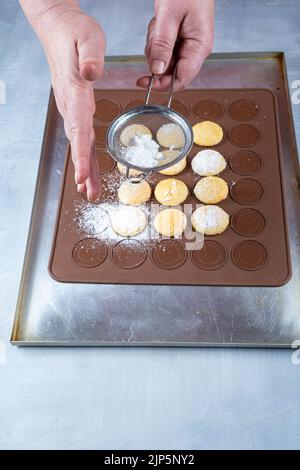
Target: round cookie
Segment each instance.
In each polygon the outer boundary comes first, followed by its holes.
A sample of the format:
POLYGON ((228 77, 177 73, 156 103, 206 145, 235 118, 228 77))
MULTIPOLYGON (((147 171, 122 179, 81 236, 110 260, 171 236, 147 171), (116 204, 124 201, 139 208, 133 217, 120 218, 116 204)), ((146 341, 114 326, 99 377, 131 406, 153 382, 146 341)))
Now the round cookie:
POLYGON ((169 208, 170 209, 165 209, 156 215, 153 222, 155 230, 162 235, 166 237, 177 237, 181 235, 184 231, 187 225, 187 218, 185 214, 179 209, 169 208))
MULTIPOLYGON (((124 165, 118 162, 117 161, 117 165, 119 172, 125 175, 126 175, 126 173, 127 167, 124 165)), ((129 172, 129 176, 138 176, 142 174, 143 173, 138 170, 137 170, 130 168, 129 172)))
POLYGON ((125 181, 120 186, 118 190, 118 197, 121 203, 136 206, 143 204, 149 200, 151 196, 151 188, 148 182, 144 181, 140 183, 136 184, 125 181))
POLYGON ((209 177, 202 178, 196 185, 194 189, 194 193, 198 200, 204 203, 209 204, 214 204, 218 203, 227 198, 228 194, 228 184, 222 178, 215 176, 207 176, 209 177))
POLYGON ((140 209, 136 207, 130 206, 122 206, 113 212, 111 216, 111 224, 114 231, 119 235, 126 237, 130 237, 135 236, 142 232, 145 228, 147 224, 147 218, 144 212, 140 209))
POLYGON ((226 167, 226 161, 222 155, 218 152, 214 150, 210 149, 206 149, 197 153, 193 159, 191 163, 192 168, 194 172, 201 176, 210 176, 217 175, 223 171, 226 167))
POLYGON ((191 217, 192 226, 200 233, 206 235, 215 235, 223 233, 226 229, 229 223, 229 216, 224 210, 217 206, 212 205, 210 206, 202 206, 194 211, 191 217))
MULTIPOLYGON (((173 176, 178 174, 184 170, 186 166, 186 158, 183 158, 183 159, 167 168, 158 172, 164 175, 173 176)), ((179 154, 180 153, 176 150, 166 150, 162 152, 165 158, 176 158, 179 154)))
POLYGON ((130 142, 136 135, 140 135, 145 134, 152 136, 150 129, 145 126, 141 124, 133 124, 124 128, 120 136, 120 140, 123 145, 127 147, 130 143, 130 142))
POLYGON ((154 192, 157 201, 163 205, 170 206, 176 206, 184 202, 188 195, 188 189, 184 182, 174 178, 170 178, 160 181, 156 186, 154 192))
POLYGON ((175 149, 182 148, 185 144, 185 137, 183 132, 180 126, 174 123, 169 123, 160 127, 157 132, 157 140, 160 145, 167 148, 171 149, 175 149))
POLYGON ((193 126, 194 140, 195 144, 202 146, 214 146, 218 144, 222 141, 224 135, 223 130, 221 126, 213 122, 209 121, 205 121, 198 123, 193 126))

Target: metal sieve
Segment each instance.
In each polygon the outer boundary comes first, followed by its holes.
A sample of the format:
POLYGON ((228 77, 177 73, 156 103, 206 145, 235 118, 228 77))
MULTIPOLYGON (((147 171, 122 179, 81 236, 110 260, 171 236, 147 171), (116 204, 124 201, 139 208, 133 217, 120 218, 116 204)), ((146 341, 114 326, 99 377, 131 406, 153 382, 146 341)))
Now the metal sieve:
POLYGON ((191 149, 193 144, 193 131, 191 126, 185 118, 179 113, 171 108, 171 106, 176 70, 174 70, 169 95, 167 106, 154 105, 150 105, 149 101, 155 75, 151 77, 145 101, 145 105, 133 108, 119 115, 111 124, 107 132, 106 142, 108 151, 113 158, 118 162, 126 166, 126 178, 133 183, 138 183, 144 180, 154 171, 159 171, 167 168, 175 164, 187 156, 191 149), (160 145, 159 150, 161 152, 169 150, 177 150, 177 152, 168 152, 167 156, 164 155, 162 159, 155 161, 155 166, 147 167, 130 162, 126 156, 126 147, 121 141, 121 133, 130 125, 141 125, 145 126, 151 131, 153 139, 160 145), (167 126, 173 130, 167 135, 169 143, 173 141, 178 143, 178 133, 180 128, 180 141, 182 138, 182 145, 178 148, 174 148, 173 145, 164 145, 168 142, 163 140, 163 145, 157 141, 157 134, 160 128, 167 124, 174 124, 177 126, 167 126), (141 174, 134 177, 130 175, 130 169, 139 170, 141 174), (174 130, 174 135, 171 134, 174 130))

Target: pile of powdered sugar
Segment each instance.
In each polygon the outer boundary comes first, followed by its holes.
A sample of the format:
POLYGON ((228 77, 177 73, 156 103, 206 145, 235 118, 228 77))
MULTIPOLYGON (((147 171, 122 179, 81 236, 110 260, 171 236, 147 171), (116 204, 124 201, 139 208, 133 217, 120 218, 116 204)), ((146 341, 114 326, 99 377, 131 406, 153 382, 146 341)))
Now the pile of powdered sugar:
POLYGON ((122 151, 124 162, 127 162, 142 168, 149 168, 154 167, 164 158, 162 152, 159 151, 159 145, 150 135, 146 134, 136 134, 131 140, 128 147, 123 147, 122 151))

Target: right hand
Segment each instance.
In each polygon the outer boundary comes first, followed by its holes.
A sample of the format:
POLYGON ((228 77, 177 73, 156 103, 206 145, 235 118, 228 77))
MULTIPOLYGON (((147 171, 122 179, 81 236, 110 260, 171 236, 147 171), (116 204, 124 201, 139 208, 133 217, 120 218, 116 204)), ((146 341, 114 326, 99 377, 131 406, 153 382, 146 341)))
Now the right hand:
POLYGON ((87 198, 91 201, 98 199, 101 191, 99 173, 95 152, 95 137, 93 127, 93 117, 95 110, 95 104, 93 88, 93 82, 102 75, 104 63, 105 45, 104 34, 96 21, 82 12, 77 2, 66 2, 56 3, 57 6, 46 8, 35 17, 30 15, 30 4, 27 11, 25 4, 30 2, 23 1, 23 8, 42 43, 47 57, 51 73, 52 84, 58 109, 63 117, 66 134, 71 144, 72 154, 75 170, 75 181, 79 192, 87 192, 87 198))
MULTIPOLYGON (((159 91, 167 91, 170 87, 174 65, 177 65, 174 87, 174 92, 183 89, 195 78, 202 66, 204 61, 212 50, 214 33, 214 0, 155 0, 155 17, 149 22, 145 52, 151 72, 156 75, 152 89, 159 91)), ((140 87, 148 88, 150 77, 144 76, 139 79, 137 83, 140 87)))

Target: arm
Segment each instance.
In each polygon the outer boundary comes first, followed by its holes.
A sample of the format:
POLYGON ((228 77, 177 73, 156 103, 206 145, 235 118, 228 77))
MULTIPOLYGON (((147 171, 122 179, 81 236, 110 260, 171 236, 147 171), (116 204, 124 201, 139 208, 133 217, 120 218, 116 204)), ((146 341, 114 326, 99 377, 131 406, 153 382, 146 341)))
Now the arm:
MULTIPOLYGON (((151 72, 160 76, 154 83, 154 88, 159 91, 166 91, 170 85, 172 70, 176 60, 177 66, 175 86, 175 91, 184 88, 193 80, 200 70, 205 59, 212 50, 214 33, 214 0, 155 0, 155 16, 149 24, 145 52, 151 72)), ((147 87, 149 82, 149 77, 142 77, 137 82, 139 86, 147 87)))
POLYGON ((104 61, 105 47, 105 41, 103 33, 100 27, 94 19, 86 15, 81 11, 77 0, 20 0, 21 5, 28 19, 44 48, 50 68, 52 84, 59 112, 63 116, 66 134, 71 143, 73 161, 75 168, 75 179, 79 191, 87 191, 88 200, 96 200, 100 194, 100 182, 95 155, 95 138, 93 128, 93 117, 95 110, 93 83, 102 74, 104 61))

